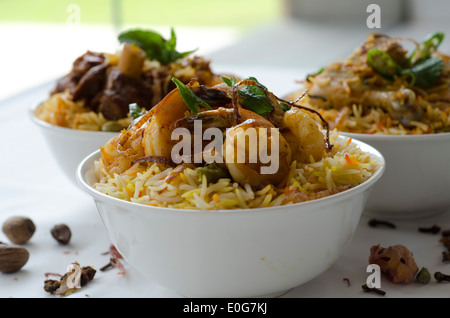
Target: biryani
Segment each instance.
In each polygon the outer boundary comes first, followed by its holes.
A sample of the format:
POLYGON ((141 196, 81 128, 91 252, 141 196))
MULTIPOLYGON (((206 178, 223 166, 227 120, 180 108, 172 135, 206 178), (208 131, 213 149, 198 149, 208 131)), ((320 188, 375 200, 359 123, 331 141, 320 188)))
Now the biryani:
POLYGON ((135 104, 144 109, 150 109, 160 101, 175 87, 170 78, 175 77, 184 83, 189 82, 191 78, 196 78, 201 84, 212 85, 220 82, 220 77, 211 71, 210 62, 199 56, 192 56, 193 51, 179 53, 176 49, 176 37, 173 29, 170 40, 164 39, 160 34, 150 30, 133 29, 122 32, 117 39, 123 46, 116 54, 88 51, 74 61, 70 72, 58 80, 48 99, 37 108, 36 114, 38 118, 54 125, 75 129, 98 131, 119 131, 131 124, 132 110, 129 106, 135 104))
POLYGON ((318 110, 329 123, 331 128, 344 132, 395 135, 441 133, 450 131, 450 57, 437 50, 445 35, 441 33, 432 34, 419 43, 412 39, 392 38, 383 34, 369 34, 365 42, 360 46, 347 58, 330 64, 316 73, 308 75, 301 89, 288 98, 295 100, 298 95, 307 91, 307 96, 302 100, 302 104, 318 110))
POLYGON ((95 162, 96 183, 92 186, 102 193, 120 199, 151 206, 200 210, 247 209, 278 206, 313 200, 346 191, 368 180, 381 167, 376 159, 364 152, 349 138, 341 136, 335 131, 319 128, 327 125, 320 113, 277 97, 253 77, 237 82, 236 78, 222 78, 223 82, 209 88, 193 80, 186 85, 173 78, 177 86, 158 105, 134 119, 132 125, 113 138, 100 148, 101 158, 95 162), (252 157, 255 150, 258 156, 252 157))

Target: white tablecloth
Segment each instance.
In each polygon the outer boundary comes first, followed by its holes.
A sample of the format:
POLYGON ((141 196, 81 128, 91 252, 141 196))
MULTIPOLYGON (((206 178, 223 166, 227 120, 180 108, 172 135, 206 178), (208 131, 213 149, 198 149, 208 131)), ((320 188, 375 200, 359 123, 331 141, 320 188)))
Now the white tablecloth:
MULTIPOLYGON (((0 297, 58 297, 45 292, 43 288, 46 272, 63 274, 70 263, 77 262, 82 266, 93 266, 97 271, 95 278, 87 286, 67 297, 180 297, 175 293, 155 285, 145 279, 125 263, 126 275, 119 275, 115 268, 103 272, 97 270, 110 261, 108 256, 103 253, 109 250, 110 241, 92 199, 66 179, 52 157, 40 132, 29 119, 28 108, 33 101, 46 95, 54 83, 48 83, 0 102, 0 130, 3 136, 2 140, 0 172, 0 225, 10 216, 21 215, 30 217, 38 228, 29 242, 24 245, 30 252, 30 260, 18 273, 0 274, 0 297), (51 237, 50 230, 57 223, 66 223, 73 230, 70 244, 66 246, 60 245, 51 237)), ((369 216, 364 215, 355 235, 343 254, 330 269, 311 281, 288 292, 280 297, 346 297, 351 298, 380 296, 362 292, 361 286, 370 274, 366 272, 370 246, 377 244, 387 246, 402 244, 411 250, 419 267, 426 266, 432 273, 439 271, 450 274, 450 266, 442 262, 443 245, 439 241, 440 235, 425 234, 418 231, 418 227, 436 224, 445 229, 450 229, 450 211, 425 219, 395 220, 397 229, 372 228, 367 225, 369 216), (343 278, 349 278, 351 285, 347 285, 343 278)), ((436 283, 433 278, 429 285, 411 284, 405 285, 393 284, 383 278, 381 288, 387 292, 386 297, 450 297, 450 283, 436 283)), ((296 70, 279 70, 256 68, 251 74, 265 84, 269 78, 272 84, 268 88, 279 94, 283 94, 295 87, 294 80, 298 78, 296 70)), ((0 241, 10 243, 4 234, 0 232, 0 241)))

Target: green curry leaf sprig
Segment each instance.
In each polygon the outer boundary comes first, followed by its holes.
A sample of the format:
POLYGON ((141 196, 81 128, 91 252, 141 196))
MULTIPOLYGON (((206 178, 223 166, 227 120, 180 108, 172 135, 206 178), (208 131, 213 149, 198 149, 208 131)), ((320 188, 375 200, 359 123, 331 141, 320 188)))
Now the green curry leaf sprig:
POLYGON ((196 51, 195 50, 184 52, 178 52, 176 49, 176 36, 172 27, 171 32, 171 37, 168 41, 158 33, 150 30, 136 29, 127 30, 119 34, 118 39, 120 43, 130 43, 139 46, 146 54, 150 60, 156 60, 165 66, 196 51))
MULTIPOLYGON (((242 100, 244 108, 252 111, 264 117, 273 111, 274 107, 269 101, 265 93, 264 89, 268 89, 263 85, 254 77, 249 77, 245 80, 253 81, 257 83, 262 87, 257 86, 245 85, 237 92, 239 96, 242 100)), ((230 78, 222 77, 223 82, 227 84, 230 88, 237 84, 236 83, 236 78, 232 77, 230 78)), ((281 108, 285 111, 289 110, 291 106, 284 103, 280 103, 281 108)))
POLYGON ((412 52, 409 58, 409 66, 404 68, 397 64, 393 58, 387 53, 379 49, 373 48, 367 52, 367 60, 370 67, 384 78, 391 80, 398 76, 405 78, 410 86, 432 86, 438 79, 441 73, 444 64, 441 58, 432 57, 432 53, 436 51, 443 39, 444 35, 443 33, 436 33, 429 36, 419 44, 419 48, 412 52))

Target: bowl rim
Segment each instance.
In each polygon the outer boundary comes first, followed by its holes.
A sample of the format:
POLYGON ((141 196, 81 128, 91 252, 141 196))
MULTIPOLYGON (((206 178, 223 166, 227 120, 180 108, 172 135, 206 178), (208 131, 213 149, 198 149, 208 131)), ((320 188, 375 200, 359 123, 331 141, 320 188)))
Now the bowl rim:
POLYGON ((85 130, 77 129, 66 127, 55 125, 38 118, 36 115, 36 111, 39 106, 46 101, 41 98, 31 103, 28 112, 29 116, 34 123, 43 128, 57 132, 57 133, 70 134, 72 135, 75 134, 79 136, 87 136, 95 134, 99 136, 101 135, 114 137, 121 132, 96 131, 92 130, 85 130))
MULTIPOLYGON (((78 166, 76 173, 76 178, 78 183, 81 188, 95 199, 124 207, 128 209, 135 207, 135 212, 146 210, 145 213, 163 213, 204 214, 214 214, 222 215, 251 213, 249 214, 269 213, 275 210, 278 213, 284 210, 288 211, 303 206, 316 206, 318 208, 329 203, 329 201, 340 201, 364 191, 372 187, 380 179, 384 172, 386 164, 384 156, 374 147, 359 140, 352 139, 352 142, 367 149, 368 153, 376 158, 380 165, 373 175, 368 179, 360 184, 347 190, 332 195, 317 199, 285 205, 261 208, 235 209, 202 210, 198 209, 181 209, 153 206, 149 206, 139 203, 128 201, 110 196, 95 189, 88 183, 83 174, 87 171, 87 164, 99 158, 100 154, 100 150, 96 150, 84 158, 78 166)), ((339 136, 340 139, 345 136, 339 136)))
POLYGON ((337 131, 340 135, 344 135, 353 139, 360 140, 369 141, 367 142, 374 141, 401 142, 413 142, 434 141, 438 141, 450 139, 450 132, 423 134, 411 135, 413 134, 405 135, 399 135, 377 134, 357 133, 341 131, 337 131))

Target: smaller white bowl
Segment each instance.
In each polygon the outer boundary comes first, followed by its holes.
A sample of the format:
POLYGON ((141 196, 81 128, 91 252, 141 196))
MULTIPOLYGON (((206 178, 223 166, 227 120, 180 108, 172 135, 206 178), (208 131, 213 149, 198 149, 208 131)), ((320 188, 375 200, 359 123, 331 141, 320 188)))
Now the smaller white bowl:
POLYGON ((117 132, 89 131, 79 130, 57 126, 41 120, 35 116, 36 110, 40 102, 32 104, 29 113, 31 119, 40 129, 43 134, 48 146, 59 166, 71 182, 78 188, 79 188, 76 178, 76 171, 79 164, 87 155, 105 145, 110 139, 118 134, 117 132))
POLYGON ((450 133, 415 135, 376 135, 340 132, 341 135, 345 135, 369 144, 381 152, 386 159, 386 171, 383 176, 373 189, 366 206, 367 213, 391 218, 403 218, 424 217, 448 210, 450 206, 450 133))
POLYGON ((92 153, 79 166, 77 176, 81 188, 92 196, 111 240, 126 262, 151 282, 187 297, 266 297, 279 295, 316 277, 329 268, 340 256, 355 232, 370 191, 384 171, 384 158, 376 149, 358 141, 352 141, 378 160, 380 167, 367 181, 355 187, 337 194, 311 201, 276 207, 211 211, 186 210, 149 206, 118 199, 99 192, 91 186, 97 181, 94 171, 94 162, 100 158, 99 151, 92 153))

